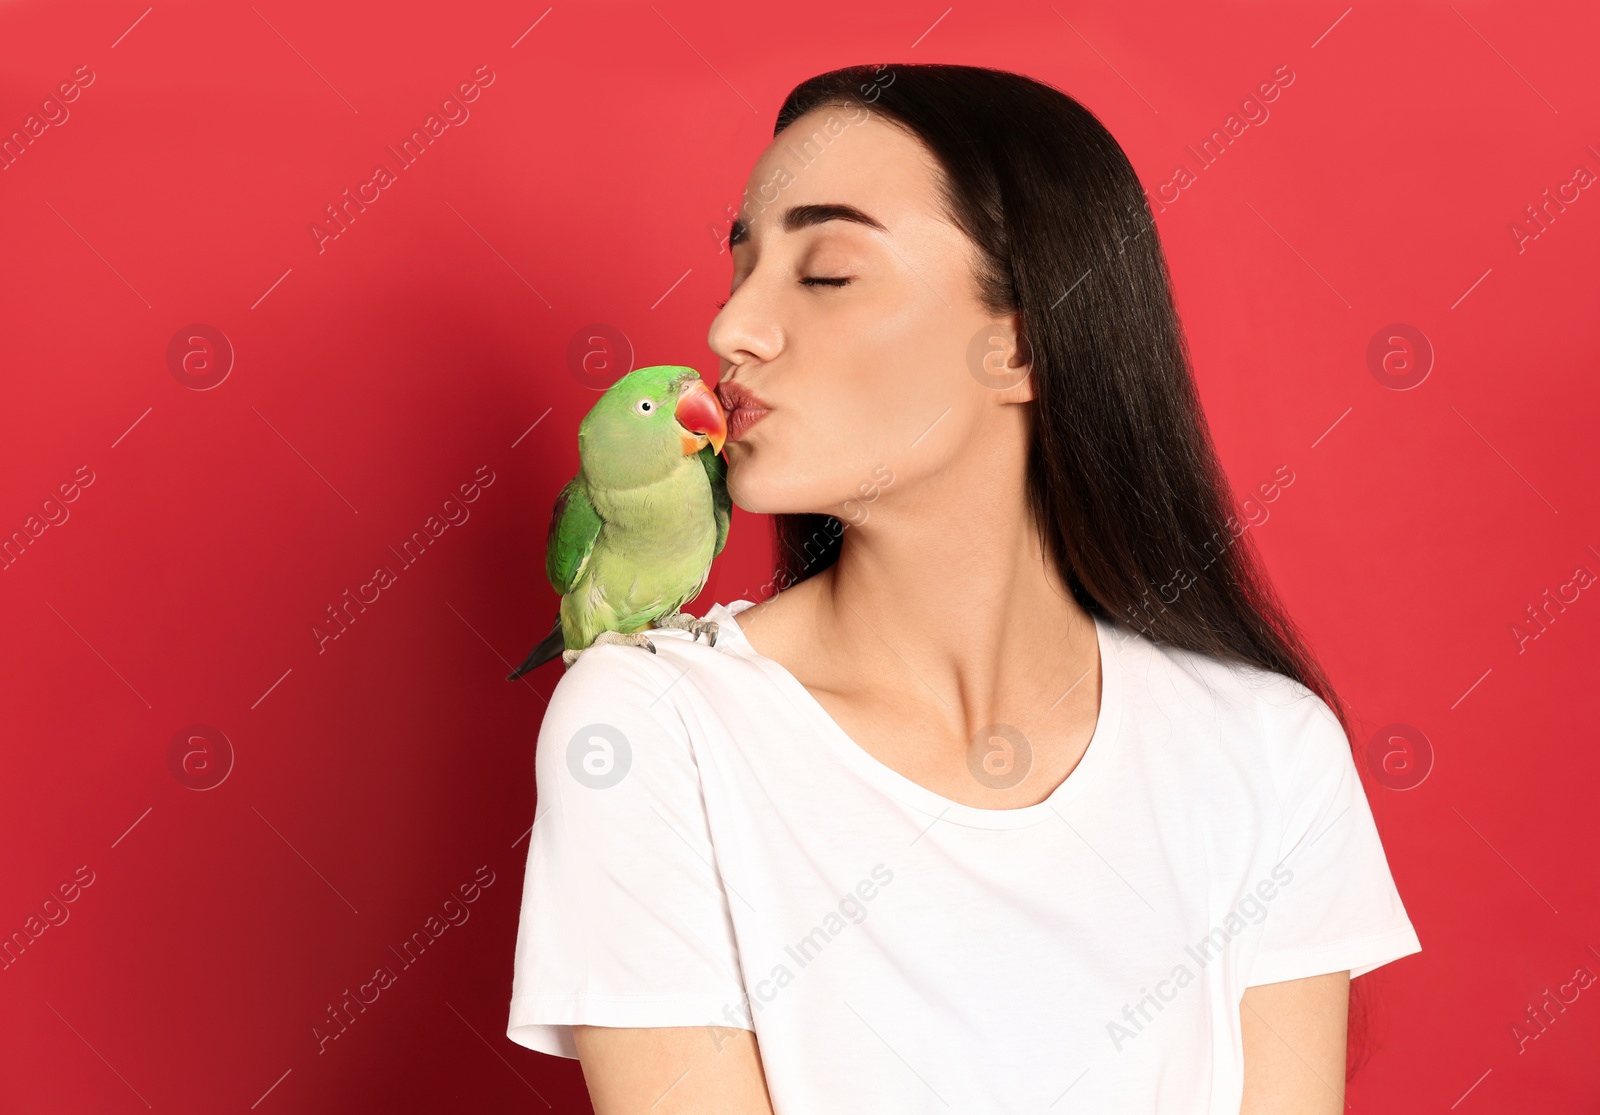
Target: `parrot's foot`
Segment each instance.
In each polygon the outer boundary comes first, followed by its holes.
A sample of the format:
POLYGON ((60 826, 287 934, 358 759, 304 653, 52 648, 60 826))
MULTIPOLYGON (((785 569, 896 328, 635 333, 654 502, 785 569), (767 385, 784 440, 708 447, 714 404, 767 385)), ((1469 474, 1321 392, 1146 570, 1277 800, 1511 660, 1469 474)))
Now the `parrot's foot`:
POLYGON ((693 639, 697 639, 702 633, 706 634, 708 646, 714 646, 719 625, 714 621, 699 619, 686 612, 676 612, 671 615, 662 617, 655 621, 658 627, 681 629, 690 631, 693 639))
POLYGON ((569 669, 587 649, 606 644, 616 644, 636 646, 656 654, 655 646, 643 632, 623 633, 607 630, 597 635, 588 648, 568 649, 562 652, 563 665, 569 669))

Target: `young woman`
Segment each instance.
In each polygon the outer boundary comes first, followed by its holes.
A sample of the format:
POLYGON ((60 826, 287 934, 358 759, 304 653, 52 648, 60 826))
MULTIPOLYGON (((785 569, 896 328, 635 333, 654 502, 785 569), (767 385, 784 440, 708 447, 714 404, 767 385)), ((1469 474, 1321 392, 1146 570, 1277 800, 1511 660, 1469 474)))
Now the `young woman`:
POLYGON ((1396 890, 1351 755, 1340 704, 1263 580, 1201 415, 1151 213, 1127 157, 1098 121, 1068 95, 1016 74, 962 66, 898 65, 842 69, 804 82, 786 100, 731 232, 732 292, 709 330, 729 419, 728 486, 740 508, 778 516, 778 594, 711 607, 715 645, 681 630, 650 631, 657 653, 618 644, 587 651, 557 685, 537 742, 538 816, 530 843, 508 1036, 536 1050, 580 1059, 597 1112, 1342 1112, 1350 979, 1421 948, 1396 890))

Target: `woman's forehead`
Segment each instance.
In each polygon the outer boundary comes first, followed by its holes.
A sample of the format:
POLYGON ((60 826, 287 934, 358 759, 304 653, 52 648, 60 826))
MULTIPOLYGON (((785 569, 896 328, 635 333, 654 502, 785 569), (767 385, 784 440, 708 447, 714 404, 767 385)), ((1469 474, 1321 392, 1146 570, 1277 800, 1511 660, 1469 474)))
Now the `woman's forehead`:
POLYGON ((758 159, 748 181, 738 219, 751 231, 765 234, 799 230, 785 218, 791 210, 838 204, 855 208, 892 230, 904 215, 938 211, 934 184, 938 166, 918 139, 874 114, 850 115, 853 110, 822 108, 802 116, 777 136, 758 159))

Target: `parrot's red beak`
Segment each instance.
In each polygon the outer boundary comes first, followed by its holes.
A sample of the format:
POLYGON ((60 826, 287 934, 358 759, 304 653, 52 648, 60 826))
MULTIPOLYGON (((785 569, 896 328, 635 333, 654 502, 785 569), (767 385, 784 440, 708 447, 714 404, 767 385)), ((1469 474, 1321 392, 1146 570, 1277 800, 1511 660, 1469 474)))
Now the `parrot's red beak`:
POLYGON ((720 453, 727 437, 726 415, 718 399, 702 379, 695 378, 687 383, 680 393, 674 416, 677 422, 686 432, 682 439, 683 453, 689 455, 699 452, 708 439, 715 453, 720 453))

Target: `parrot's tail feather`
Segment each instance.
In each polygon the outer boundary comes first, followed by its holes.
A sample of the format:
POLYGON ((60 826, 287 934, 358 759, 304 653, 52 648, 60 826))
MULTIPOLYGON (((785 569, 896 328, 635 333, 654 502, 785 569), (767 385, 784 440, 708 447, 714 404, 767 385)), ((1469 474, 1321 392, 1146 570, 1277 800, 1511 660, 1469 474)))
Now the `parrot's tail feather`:
POLYGON ((565 648, 561 620, 558 616, 550 632, 531 652, 523 664, 508 676, 508 680, 517 680, 540 665, 560 656, 565 648))

